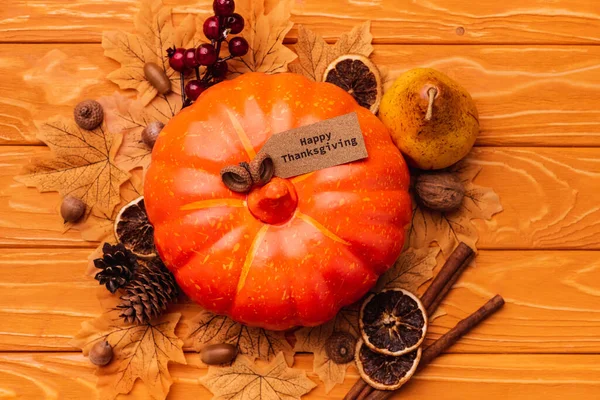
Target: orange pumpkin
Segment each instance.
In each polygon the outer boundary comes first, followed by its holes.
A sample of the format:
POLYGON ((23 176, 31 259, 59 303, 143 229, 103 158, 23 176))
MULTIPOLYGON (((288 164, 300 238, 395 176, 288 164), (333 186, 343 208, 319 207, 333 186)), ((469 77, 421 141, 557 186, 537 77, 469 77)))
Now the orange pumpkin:
POLYGON ((165 126, 155 145, 145 183, 145 203, 149 218, 155 228, 155 243, 161 257, 187 295, 206 309, 249 325, 281 330, 297 326, 313 326, 330 320, 341 307, 359 300, 399 256, 404 242, 404 228, 411 216, 411 202, 408 194, 409 174, 402 156, 392 142, 387 129, 373 114, 358 105, 350 95, 332 84, 312 82, 300 75, 247 73, 236 79, 221 83, 208 90, 190 107, 183 110, 165 126), (357 112, 369 156, 367 159, 332 167, 289 179, 275 178, 261 188, 254 188, 248 195, 232 192, 222 182, 219 171, 226 166, 250 161, 273 134, 345 114, 357 112))

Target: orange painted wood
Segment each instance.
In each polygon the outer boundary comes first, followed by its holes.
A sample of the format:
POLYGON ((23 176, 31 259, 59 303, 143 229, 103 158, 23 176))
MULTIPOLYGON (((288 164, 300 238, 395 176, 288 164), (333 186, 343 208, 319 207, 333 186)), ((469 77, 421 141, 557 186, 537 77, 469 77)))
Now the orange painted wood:
MULTIPOLYGON (((506 299, 506 305, 499 313, 463 338, 449 352, 456 353, 598 353, 600 349, 597 339, 600 335, 600 316, 593 306, 600 296, 600 251, 480 251, 476 266, 468 268, 442 305, 442 315, 429 324, 428 341, 436 339, 498 292, 506 299)), ((78 331, 82 322, 95 318, 102 310, 96 297, 98 284, 93 278, 84 275, 90 250, 28 249, 5 249, 0 254, 0 351, 74 351, 69 342, 78 331)), ((185 302, 174 306, 170 310, 182 313, 184 321, 193 317, 201 310, 196 304, 185 302)), ((177 331, 182 338, 187 335, 186 324, 180 324, 177 331)))
MULTIPOLYGON (((463 84, 472 93, 480 112, 482 130, 473 155, 483 169, 476 182, 495 188, 506 210, 489 222, 475 221, 480 233, 480 253, 475 266, 468 269, 442 305, 442 315, 431 323, 428 340, 437 338, 491 296, 500 292, 508 302, 503 310, 468 335, 404 388, 401 399, 489 400, 596 400, 600 392, 598 296, 600 292, 600 209, 598 205, 600 181, 600 3, 590 0, 516 0, 472 2, 461 0, 406 1, 402 0, 296 0, 291 19, 323 35, 330 42, 362 21, 371 19, 375 44, 374 61, 393 78, 409 68, 425 66, 442 70, 463 84)), ((7 0, 0 11, 0 281, 0 398, 51 399, 95 399, 93 367, 67 344, 82 322, 101 313, 95 294, 96 282, 83 274, 88 253, 95 244, 84 242, 76 231, 65 232, 57 214, 60 197, 55 193, 40 194, 12 180, 30 157, 47 152, 35 138, 35 122, 57 114, 69 116, 78 100, 111 94, 117 87, 104 79, 118 64, 102 56, 101 31, 113 29, 130 30, 138 1, 46 0, 7 0)), ((211 394, 196 381, 207 371, 196 353, 187 353, 188 366, 171 366, 175 382, 168 399, 209 399, 211 394)), ((173 8, 176 22, 190 11, 206 17, 212 0, 163 0, 173 8)), ((307 399, 341 399, 358 377, 356 369, 349 368, 346 381, 327 395, 321 383, 307 399)), ((297 355, 295 364, 317 383, 310 354, 297 355)), ((173 307, 188 319, 197 312, 196 305, 184 303, 173 307)), ((128 398, 145 399, 149 396, 140 384, 128 398)), ((298 33, 295 27, 286 42, 293 46, 298 33)), ((177 332, 186 335, 182 324, 177 332)))
MULTIPOLYGON (((462 84, 473 95, 480 113, 481 131, 477 146, 600 146, 600 64, 600 46, 504 46, 376 45, 373 59, 387 74, 389 82, 406 70, 418 67, 430 67, 445 72, 462 84)), ((68 44, 0 45, 0 87, 0 144, 40 144, 35 139, 36 128, 34 121, 42 121, 56 114, 71 116, 73 106, 83 99, 112 94, 117 88, 104 77, 119 65, 104 56, 100 44, 68 44)))
MULTIPOLYGON (((597 44, 600 40, 600 10, 595 0, 522 1, 516 0, 475 2, 459 0, 410 1, 406 0, 295 0, 292 19, 295 23, 307 26, 331 40, 367 18, 373 20, 373 32, 378 43, 458 43, 463 44, 486 43, 524 43, 597 44)), ((136 10, 137 1, 47 0, 7 0, 3 5, 3 12, 0 18, 0 42, 99 42, 102 30, 130 29, 132 18, 136 10)), ((177 21, 189 12, 198 13, 203 17, 207 16, 212 0, 164 0, 165 5, 173 6, 177 21)), ((295 28, 290 35, 293 41, 297 34, 295 28)))
MULTIPOLYGON (((426 369, 413 378, 394 399, 422 400, 427 399, 460 400, 468 399, 555 400, 573 399, 584 400, 593 400, 600 389, 600 355, 542 355, 538 354, 506 355, 453 354, 440 357, 426 369)), ((74 400, 96 398, 95 379, 92 365, 79 353, 19 353, 0 353, 0 394, 3 398, 50 399, 54 398, 74 400)), ((211 399, 210 393, 198 383, 198 378, 206 374, 206 368, 195 354, 187 354, 188 365, 174 365, 170 367, 174 382, 168 399, 211 399)), ((352 366, 348 371, 344 383, 335 387, 328 395, 320 384, 305 399, 341 399, 359 377, 356 369, 352 366)), ((308 378, 318 383, 318 377, 311 372, 312 356, 305 354, 296 357, 295 367, 307 369, 308 378)), ((142 385, 136 384, 131 394, 123 398, 140 400, 150 398, 142 385)))

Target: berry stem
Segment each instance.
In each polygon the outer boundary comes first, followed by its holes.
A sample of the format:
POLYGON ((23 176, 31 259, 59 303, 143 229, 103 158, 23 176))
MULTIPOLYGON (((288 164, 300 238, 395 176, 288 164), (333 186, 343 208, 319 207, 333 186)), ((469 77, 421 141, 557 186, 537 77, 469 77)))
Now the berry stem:
POLYGON ((186 99, 185 94, 185 75, 183 71, 181 72, 180 73, 180 80, 181 92, 182 104, 182 108, 185 103, 186 99))
POLYGON ((200 66, 195 67, 195 71, 196 77, 199 81, 200 80, 200 76, 199 67, 200 66))

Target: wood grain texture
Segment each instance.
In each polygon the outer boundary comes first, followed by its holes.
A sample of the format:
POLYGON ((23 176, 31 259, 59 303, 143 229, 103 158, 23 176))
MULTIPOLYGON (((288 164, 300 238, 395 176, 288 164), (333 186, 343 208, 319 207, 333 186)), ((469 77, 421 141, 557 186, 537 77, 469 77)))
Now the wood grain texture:
MULTIPOLYGON (((600 353, 600 312, 594 307, 600 295, 600 252, 592 251, 480 251, 476 267, 469 267, 441 306, 446 314, 434 320, 429 326, 428 341, 436 339, 497 293, 503 294, 507 304, 501 311, 470 333, 450 350, 455 353, 600 353)), ((97 281, 84 275, 90 250, 6 250, 0 254, 0 351, 50 351, 73 350, 68 341, 78 332, 82 322, 94 318, 102 312, 96 294, 97 281)), ((173 307, 173 311, 182 312, 184 320, 194 317, 199 311, 199 306, 185 301, 173 307)), ((178 333, 182 338, 187 335, 185 324, 179 324, 178 333)))
MULTIPOLYGON (((600 148, 504 148, 480 147, 474 149, 471 157, 474 163, 482 167, 482 171, 474 182, 493 188, 499 195, 505 210, 490 221, 474 220, 480 235, 479 248, 486 249, 564 249, 600 249, 600 208, 597 201, 600 188, 600 148)), ((0 246, 19 247, 51 247, 58 246, 81 247, 94 247, 95 243, 84 242, 76 231, 63 232, 63 225, 57 213, 61 201, 57 193, 40 193, 35 189, 25 187, 14 179, 31 157, 48 153, 47 148, 36 146, 0 146, 0 212, 0 246)))
MULTIPOLYGON (((377 65, 388 70, 389 81, 411 68, 430 67, 445 72, 462 84, 473 95, 480 113, 481 131, 477 146, 600 146, 600 63, 600 46, 419 46, 377 45, 373 58, 377 65)), ((97 44, 25 45, 6 45, 0 45, 0 75, 4 77, 0 82, 0 144, 38 144, 34 120, 42 121, 56 114, 71 116, 73 105, 85 98, 95 98, 112 93, 118 88, 103 78, 117 67, 116 63, 103 56, 102 48, 97 44)))
MULTIPOLYGON (((507 398, 511 400, 529 400, 533 399, 556 400, 572 399, 594 400, 600 389, 600 355, 486 355, 462 354, 442 356, 403 387, 401 392, 392 398, 409 399, 437 398, 445 400, 456 400, 490 398, 507 398)), ((2 353, 0 357, 0 396, 7 399, 20 398, 41 400, 52 399, 78 400, 96 398, 95 379, 92 366, 81 354, 69 353, 2 353)), ((198 383, 198 378, 206 374, 206 368, 195 354, 187 354, 188 365, 172 365, 170 370, 174 380, 168 399, 210 399, 212 394, 198 383)), ((344 383, 335 387, 332 392, 326 394, 323 385, 319 385, 306 397, 312 399, 342 398, 358 378, 357 370, 352 366, 348 371, 344 383)), ((312 355, 303 354, 296 357, 295 366, 306 369, 309 378, 317 383, 319 378, 312 372, 312 355)), ((148 394, 141 385, 136 385, 128 399, 149 399, 148 394)))
MULTIPOLYGON (((401 0, 296 0, 292 18, 295 23, 307 26, 329 39, 335 38, 355 25, 367 19, 373 19, 373 33, 379 43, 536 43, 583 43, 588 44, 600 42, 600 10, 596 1, 590 0, 528 1, 510 0, 499 2, 484 1, 476 3, 458 0, 435 0, 424 2, 401 0)), ((4 4, 0 25, 0 42, 99 42, 102 30, 129 29, 138 3, 134 0, 101 2, 90 0, 65 1, 61 0, 7 0, 4 4)), ((178 20, 186 13, 193 12, 207 17, 212 0, 164 0, 165 4, 173 7, 178 20)), ((297 34, 295 29, 290 35, 293 39, 297 34)))

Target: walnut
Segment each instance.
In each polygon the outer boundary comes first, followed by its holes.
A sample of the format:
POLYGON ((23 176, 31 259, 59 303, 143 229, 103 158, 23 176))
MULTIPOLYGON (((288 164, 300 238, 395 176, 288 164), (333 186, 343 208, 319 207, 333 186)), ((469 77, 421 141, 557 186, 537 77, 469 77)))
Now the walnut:
POLYGON ((442 212, 448 212, 453 211, 459 208, 463 200, 465 194, 465 190, 462 182, 456 174, 447 172, 440 172, 442 173, 423 174, 417 177, 415 184, 415 191, 419 202, 424 206, 432 210, 442 212))

